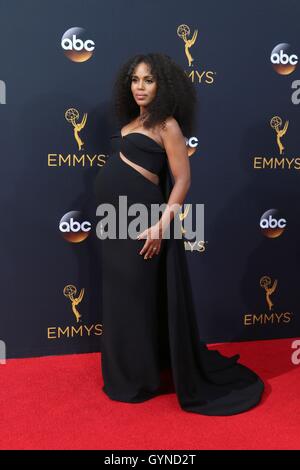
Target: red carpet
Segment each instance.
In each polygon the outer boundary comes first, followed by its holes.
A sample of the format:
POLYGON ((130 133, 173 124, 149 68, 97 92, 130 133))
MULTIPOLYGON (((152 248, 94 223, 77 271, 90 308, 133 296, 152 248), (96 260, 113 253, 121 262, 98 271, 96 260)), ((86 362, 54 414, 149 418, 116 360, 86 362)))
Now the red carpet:
POLYGON ((174 394, 167 394, 139 404, 129 404, 111 401, 101 390, 100 353, 8 360, 6 365, 0 365, 0 449, 28 450, 35 449, 107 449, 146 449, 159 450, 170 449, 300 449, 300 365, 293 365, 291 361, 293 339, 211 345, 227 356, 240 353, 240 361, 257 372, 266 383, 266 392, 260 405, 244 414, 227 417, 208 417, 182 411, 174 394))

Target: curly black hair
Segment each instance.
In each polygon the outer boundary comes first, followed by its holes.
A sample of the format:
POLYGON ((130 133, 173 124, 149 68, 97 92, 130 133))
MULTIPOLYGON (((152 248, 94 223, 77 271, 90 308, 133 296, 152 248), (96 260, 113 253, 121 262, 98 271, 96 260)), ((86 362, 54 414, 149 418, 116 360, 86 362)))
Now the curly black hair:
POLYGON ((157 92, 155 97, 147 107, 147 111, 149 115, 143 124, 145 128, 149 128, 159 125, 165 126, 165 120, 169 117, 174 117, 177 121, 184 135, 187 136, 192 135, 196 130, 196 116, 197 94, 194 86, 182 68, 168 55, 161 53, 151 53, 147 54, 138 54, 126 61, 121 67, 117 75, 113 88, 113 110, 120 124, 126 125, 140 115, 140 109, 133 97, 131 90, 131 78, 136 66, 142 62, 146 63, 149 67, 157 83, 157 92))

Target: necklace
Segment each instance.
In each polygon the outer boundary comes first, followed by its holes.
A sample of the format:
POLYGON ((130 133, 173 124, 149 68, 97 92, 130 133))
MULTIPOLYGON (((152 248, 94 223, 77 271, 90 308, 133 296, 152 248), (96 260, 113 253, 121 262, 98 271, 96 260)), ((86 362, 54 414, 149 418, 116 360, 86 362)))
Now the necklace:
POLYGON ((138 117, 138 121, 142 122, 142 124, 144 120, 145 121, 147 117, 147 115, 145 112, 144 114, 138 117))
POLYGON ((133 130, 139 127, 140 127, 141 124, 143 124, 143 120, 144 122, 147 117, 147 115, 145 112, 142 116, 138 116, 136 120, 138 124, 134 127, 130 129, 133 130))

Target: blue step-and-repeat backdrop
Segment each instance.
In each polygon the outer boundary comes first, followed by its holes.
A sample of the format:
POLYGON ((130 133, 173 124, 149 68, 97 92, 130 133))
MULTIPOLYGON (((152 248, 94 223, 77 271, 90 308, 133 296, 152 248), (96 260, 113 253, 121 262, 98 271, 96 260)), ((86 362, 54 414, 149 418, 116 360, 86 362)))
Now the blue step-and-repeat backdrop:
POLYGON ((192 183, 186 203, 204 204, 204 239, 185 243, 201 336, 207 343, 293 337, 300 334, 299 252, 300 214, 300 138, 300 66, 299 1, 259 0, 243 2, 236 0, 201 2, 194 0, 179 2, 171 0, 145 2, 114 0, 107 2, 99 0, 0 0, 0 71, 1 227, 1 280, 0 339, 7 349, 7 357, 25 357, 100 351, 102 334, 100 261, 98 257, 93 186, 96 176, 109 157, 110 147, 109 138, 115 124, 112 118, 112 86, 120 66, 130 57, 138 53, 161 52, 169 55, 182 66, 199 94, 197 134, 186 136, 192 173, 192 183))

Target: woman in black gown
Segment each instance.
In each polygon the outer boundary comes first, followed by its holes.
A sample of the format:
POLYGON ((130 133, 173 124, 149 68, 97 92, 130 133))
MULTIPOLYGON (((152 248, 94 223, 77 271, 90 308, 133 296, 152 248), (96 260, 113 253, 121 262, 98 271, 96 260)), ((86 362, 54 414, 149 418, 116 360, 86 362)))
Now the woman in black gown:
MULTIPOLYGON (((196 105, 196 93, 194 87, 181 68, 168 55, 157 53, 133 57, 122 66, 115 83, 114 91, 115 108, 120 124, 111 137, 111 152, 108 160, 98 173, 95 182, 96 205, 111 204, 116 210, 116 238, 105 238, 108 227, 104 214, 97 210, 96 214, 102 216, 97 225, 97 232, 102 274, 102 318, 103 326, 101 360, 104 384, 103 391, 113 400, 134 403, 142 402, 163 393, 175 391, 182 410, 207 415, 230 415, 243 412, 253 407, 260 401, 264 388, 263 381, 252 371, 238 363, 239 355, 227 358, 214 350, 209 350, 199 337, 194 304, 183 239, 174 236, 174 222, 176 214, 168 209, 174 204, 182 205, 190 185, 190 168, 184 136, 192 133, 194 128, 196 105), (119 196, 127 196, 127 207, 140 202, 150 211, 151 205, 167 203, 163 212, 153 221, 149 216, 148 223, 138 231, 140 238, 118 238, 121 219, 117 216, 121 213, 119 196), (164 379, 169 375, 173 389, 167 388, 164 379)), ((126 221, 127 225, 135 219, 137 215, 128 215, 126 221)))

